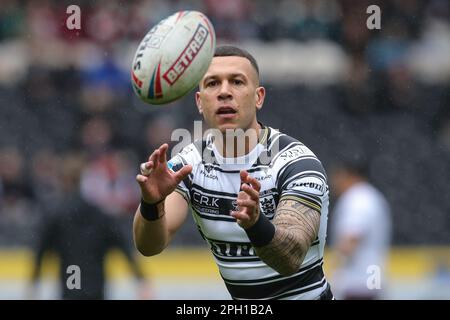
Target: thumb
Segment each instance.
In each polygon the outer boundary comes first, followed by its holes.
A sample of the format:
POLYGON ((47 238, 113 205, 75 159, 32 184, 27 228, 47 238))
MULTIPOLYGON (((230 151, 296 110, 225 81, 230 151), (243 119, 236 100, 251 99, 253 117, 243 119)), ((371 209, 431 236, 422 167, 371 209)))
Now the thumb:
POLYGON ((175 173, 175 178, 177 182, 177 184, 181 182, 183 180, 190 174, 192 170, 192 166, 191 165, 187 165, 183 167, 180 170, 175 173))

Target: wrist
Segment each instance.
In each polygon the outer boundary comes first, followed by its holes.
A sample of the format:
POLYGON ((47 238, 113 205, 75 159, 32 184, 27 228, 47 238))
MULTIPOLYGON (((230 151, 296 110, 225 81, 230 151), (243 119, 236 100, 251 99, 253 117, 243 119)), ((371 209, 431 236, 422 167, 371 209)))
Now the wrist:
POLYGON ((253 246, 257 247, 261 247, 266 245, 270 243, 274 236, 275 232, 275 227, 266 216, 260 213, 259 216, 254 225, 246 229, 244 229, 251 242, 253 246))
POLYGON ((149 221, 154 221, 159 219, 163 217, 164 213, 164 202, 165 198, 159 201, 154 203, 150 203, 141 198, 140 211, 141 214, 143 218, 149 221))

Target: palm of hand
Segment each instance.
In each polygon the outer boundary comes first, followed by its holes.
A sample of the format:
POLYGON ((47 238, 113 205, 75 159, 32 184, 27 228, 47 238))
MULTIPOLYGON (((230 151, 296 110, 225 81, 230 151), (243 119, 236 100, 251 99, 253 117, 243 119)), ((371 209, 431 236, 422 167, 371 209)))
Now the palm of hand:
POLYGON ((161 200, 174 191, 178 183, 176 178, 174 174, 170 171, 167 166, 160 166, 152 171, 144 185, 141 189, 142 191, 142 195, 144 200, 150 202, 157 202, 161 200))

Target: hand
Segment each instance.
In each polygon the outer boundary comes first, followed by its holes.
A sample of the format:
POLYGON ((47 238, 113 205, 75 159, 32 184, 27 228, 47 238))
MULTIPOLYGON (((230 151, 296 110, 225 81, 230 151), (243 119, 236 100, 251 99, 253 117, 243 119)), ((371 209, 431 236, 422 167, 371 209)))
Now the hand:
POLYGON ((187 165, 176 172, 170 170, 167 165, 167 161, 166 152, 168 148, 168 144, 164 144, 155 150, 149 158, 148 162, 141 164, 141 174, 137 175, 136 179, 140 187, 143 200, 149 203, 155 203, 162 200, 175 190, 176 186, 184 179, 188 176, 192 169, 192 165, 187 165))
POLYGON ((259 192, 261 188, 259 181, 249 175, 247 171, 243 170, 240 172, 241 184, 241 190, 238 195, 237 201, 238 211, 231 211, 231 215, 237 219, 237 222, 242 228, 247 229, 254 225, 257 220, 258 220, 260 212, 259 203, 259 192))

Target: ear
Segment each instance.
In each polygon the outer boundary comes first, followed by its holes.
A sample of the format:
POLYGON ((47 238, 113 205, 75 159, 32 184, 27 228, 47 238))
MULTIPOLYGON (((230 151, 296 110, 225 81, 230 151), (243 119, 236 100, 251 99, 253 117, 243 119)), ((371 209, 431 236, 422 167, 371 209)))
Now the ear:
POLYGON ((257 87, 256 90, 255 95, 256 93, 256 106, 257 110, 260 110, 262 108, 264 101, 266 92, 264 87, 257 87))
POLYGON ((201 105, 200 97, 200 93, 198 90, 195 95, 196 104, 200 114, 203 114, 203 109, 201 105))

